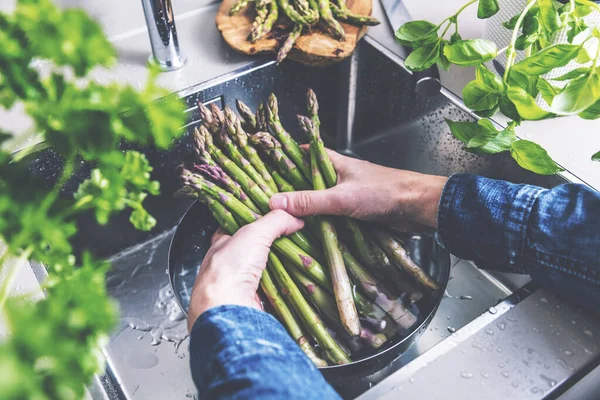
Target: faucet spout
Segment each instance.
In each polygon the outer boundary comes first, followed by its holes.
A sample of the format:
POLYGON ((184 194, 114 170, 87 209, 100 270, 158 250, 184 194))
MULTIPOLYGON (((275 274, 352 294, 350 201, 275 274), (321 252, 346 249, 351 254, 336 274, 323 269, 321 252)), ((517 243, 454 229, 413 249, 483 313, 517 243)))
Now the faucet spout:
POLYGON ((186 58, 181 52, 179 45, 175 23, 174 14, 172 9, 171 0, 142 0, 142 5, 144 10, 152 51, 152 58, 157 65, 164 71, 171 71, 182 67, 186 63, 186 58))

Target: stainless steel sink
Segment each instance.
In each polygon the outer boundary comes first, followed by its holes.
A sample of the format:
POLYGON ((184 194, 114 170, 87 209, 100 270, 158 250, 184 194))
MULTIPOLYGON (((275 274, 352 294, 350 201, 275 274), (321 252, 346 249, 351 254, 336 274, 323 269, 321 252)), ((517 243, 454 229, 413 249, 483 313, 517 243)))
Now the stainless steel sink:
MULTIPOLYGON (((200 101, 233 107, 238 97, 254 108, 272 92, 278 96, 284 126, 300 141, 305 141, 296 123, 296 114, 305 112, 305 94, 308 87, 314 88, 319 98, 323 130, 327 146, 380 164, 427 173, 447 175, 457 172, 469 172, 506 180, 550 187, 565 181, 561 176, 543 177, 523 171, 507 156, 479 157, 462 150, 462 144, 452 137, 443 118, 466 120, 474 118, 445 90, 432 97, 423 97, 415 92, 415 78, 402 67, 401 61, 368 38, 359 45, 355 56, 341 64, 322 69, 314 69, 291 63, 278 66, 267 60, 259 60, 243 69, 177 93, 188 105, 187 135, 167 153, 143 148, 154 168, 154 178, 161 182, 162 195, 146 200, 147 207, 160 223, 151 233, 136 232, 128 223, 126 214, 119 215, 104 227, 97 226, 90 215, 80 220, 80 235, 76 239, 78 249, 87 248, 113 262, 113 269, 108 281, 109 291, 121 304, 121 321, 105 351, 108 362, 107 372, 102 378, 105 390, 96 387, 95 396, 111 398, 176 399, 194 397, 195 389, 189 375, 186 328, 183 314, 175 301, 166 271, 168 250, 177 223, 191 202, 173 199, 172 193, 179 187, 175 167, 191 148, 189 133, 199 119, 196 103, 200 101)), ((344 397, 355 397, 422 354, 509 297, 513 303, 533 290, 531 286, 522 289, 529 277, 480 271, 470 262, 454 258, 452 276, 445 299, 427 331, 410 350, 384 370, 359 380, 332 382, 344 397)), ((50 150, 30 162, 35 174, 52 175, 60 166, 60 161, 50 150)), ((73 184, 87 175, 85 168, 73 180, 73 184)))

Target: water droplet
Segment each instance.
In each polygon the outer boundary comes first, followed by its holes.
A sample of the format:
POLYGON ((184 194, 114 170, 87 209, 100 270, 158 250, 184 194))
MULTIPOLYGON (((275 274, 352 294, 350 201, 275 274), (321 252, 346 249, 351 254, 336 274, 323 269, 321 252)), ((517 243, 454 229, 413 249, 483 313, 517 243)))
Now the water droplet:
POLYGON ((489 374, 485 373, 486 372, 481 372, 481 376, 486 379, 490 378, 489 377, 489 374))
POLYGON ((531 388, 530 391, 535 394, 536 393, 538 393, 539 389, 535 386, 531 388))
POLYGON ((494 335, 494 331, 491 329, 486 329, 485 332, 488 335, 494 335))
POLYGON ((538 328, 532 327, 534 328, 531 328, 532 331, 538 334, 542 333, 541 332, 538 328))
POLYGON ((540 300, 540 302, 544 303, 548 303, 548 299, 544 297, 543 296, 540 300))
POLYGON ((411 377, 409 380, 409 383, 414 383, 415 382, 415 378, 411 377))
POLYGON ((518 319, 515 317, 511 315, 506 318, 506 319, 511 322, 516 322, 518 319))
POLYGON ((511 386, 516 388, 519 387, 519 382, 515 381, 514 380, 511 384, 511 386))
POLYGON ((502 331, 504 331, 506 327, 506 323, 502 321, 501 321, 497 323, 497 327, 502 331))
POLYGON ((565 349, 564 354, 568 356, 572 356, 573 354, 573 352, 568 350, 566 350, 565 349))
POLYGON ((502 347, 498 347, 497 351, 498 353, 502 353, 503 351, 502 347))
POLYGON ((499 368, 504 368, 505 366, 505 364, 504 363, 500 363, 499 365, 498 363, 499 368))
POLYGON ((462 373, 460 374, 462 378, 469 379, 473 377, 473 374, 472 373, 463 371, 464 372, 460 372, 462 373))
POLYGON ((456 332, 456 328, 449 326, 447 328, 448 332, 452 333, 456 332))
POLYGON ((583 332, 586 335, 592 337, 594 336, 592 332, 593 331, 591 331, 588 329, 584 329, 583 332))
POLYGON ((540 378, 546 382, 549 386, 550 387, 554 387, 557 383, 555 380, 543 374, 540 374, 540 378))
POLYGON ((472 296, 468 295, 461 295, 460 298, 462 300, 472 300, 472 296))
POLYGON ((497 309, 493 306, 489 308, 488 311, 491 314, 495 314, 497 313, 497 309))
POLYGON ((509 372, 505 371, 502 371, 501 375, 505 378, 509 378, 510 376, 509 372))

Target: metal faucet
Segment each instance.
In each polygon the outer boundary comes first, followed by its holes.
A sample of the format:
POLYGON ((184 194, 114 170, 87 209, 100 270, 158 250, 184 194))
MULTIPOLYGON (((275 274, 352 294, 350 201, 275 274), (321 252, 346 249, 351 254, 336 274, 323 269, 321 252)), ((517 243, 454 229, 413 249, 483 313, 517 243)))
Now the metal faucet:
POLYGON ((180 51, 171 0, 142 0, 143 7, 153 54, 151 57, 162 70, 169 71, 180 68, 186 63, 186 58, 180 51))

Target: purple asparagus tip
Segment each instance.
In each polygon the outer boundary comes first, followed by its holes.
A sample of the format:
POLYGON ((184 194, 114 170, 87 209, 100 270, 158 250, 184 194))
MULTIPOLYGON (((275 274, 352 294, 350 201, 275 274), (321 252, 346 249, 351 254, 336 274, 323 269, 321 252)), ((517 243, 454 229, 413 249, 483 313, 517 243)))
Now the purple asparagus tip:
POLYGON ((305 268, 309 268, 312 264, 314 260, 311 257, 300 254, 299 255, 299 256, 303 265, 305 268))

